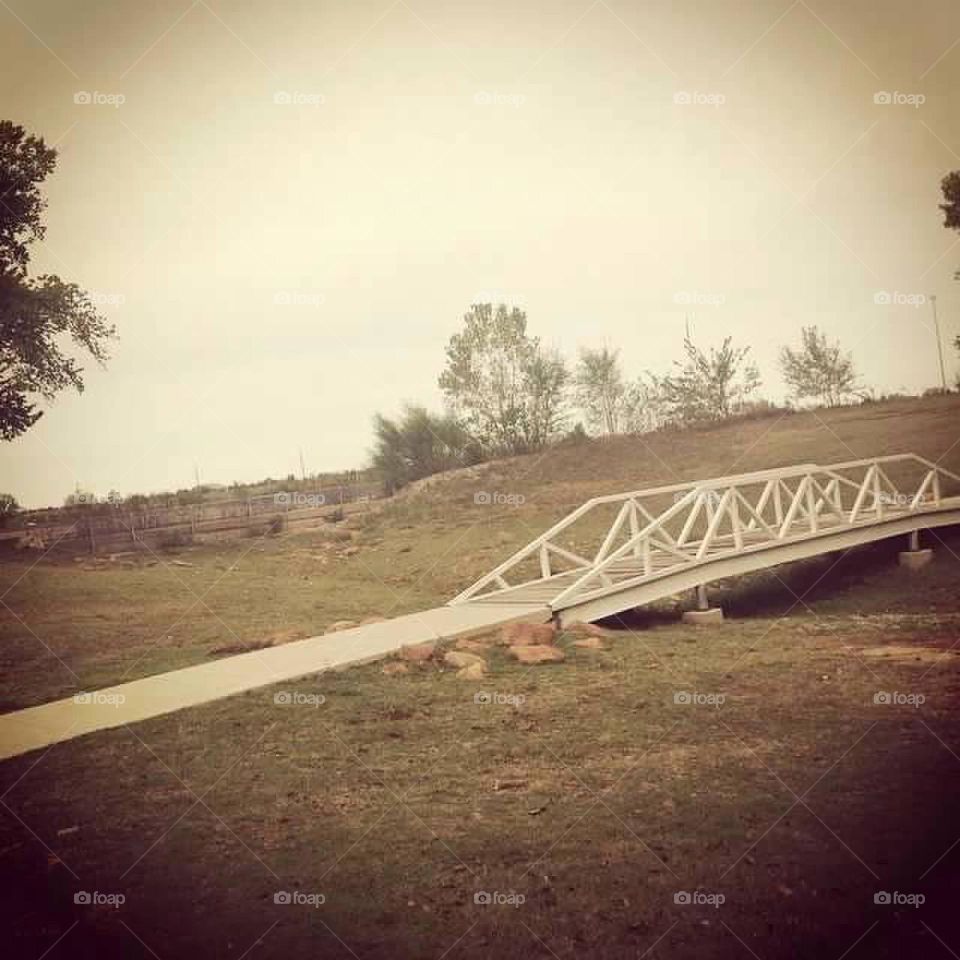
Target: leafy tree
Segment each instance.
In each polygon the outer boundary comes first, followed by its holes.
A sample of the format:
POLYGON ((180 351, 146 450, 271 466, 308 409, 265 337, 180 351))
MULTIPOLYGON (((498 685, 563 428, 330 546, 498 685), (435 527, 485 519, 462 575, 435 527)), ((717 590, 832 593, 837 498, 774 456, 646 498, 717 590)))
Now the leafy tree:
POLYGON ((114 328, 105 322, 82 289, 51 274, 28 278, 29 245, 44 236, 42 215, 46 205, 38 186, 54 170, 57 152, 9 121, 0 121, 0 314, 0 438, 8 441, 22 434, 43 415, 36 405, 37 396, 49 400, 68 386, 83 391, 83 367, 62 349, 66 339, 101 363, 107 359, 106 344, 114 335, 114 328))
POLYGON ((557 350, 538 347, 525 369, 523 383, 526 400, 526 408, 520 422, 518 450, 534 450, 542 448, 561 432, 566 422, 566 415, 564 407, 565 393, 569 375, 565 362, 557 350))
POLYGON ((568 372, 558 353, 542 349, 538 338, 527 335, 525 314, 520 309, 486 303, 473 305, 464 318, 464 329, 452 336, 446 348, 446 364, 438 382, 452 411, 489 454, 520 453, 541 447, 561 428, 564 417, 563 404, 568 372))
POLYGON ((659 378, 650 373, 640 375, 637 380, 626 387, 623 405, 623 428, 626 433, 644 433, 659 429, 668 421, 668 411, 665 405, 663 392, 659 378))
POLYGON ((782 374, 797 400, 816 399, 829 406, 837 406, 847 397, 857 392, 859 388, 851 354, 842 352, 838 342, 830 343, 825 334, 819 332, 815 325, 801 329, 801 347, 798 351, 786 346, 781 349, 779 358, 782 374))
POLYGON ((593 430, 613 434, 619 432, 624 425, 627 390, 623 380, 617 351, 605 347, 598 349, 582 348, 574 376, 577 403, 584 413, 588 424, 593 430))
POLYGON ((749 347, 737 348, 731 345, 731 338, 727 336, 719 349, 711 347, 707 353, 696 347, 690 339, 684 339, 685 362, 674 362, 679 371, 656 380, 666 421, 685 425, 723 419, 731 415, 761 383, 759 372, 755 364, 747 360, 749 347))
POLYGON ((410 482, 444 470, 479 462, 480 456, 479 447, 452 416, 439 416, 431 414, 422 406, 408 405, 399 420, 393 420, 380 414, 374 416, 375 446, 372 456, 373 465, 381 474, 386 492, 390 495, 410 482))

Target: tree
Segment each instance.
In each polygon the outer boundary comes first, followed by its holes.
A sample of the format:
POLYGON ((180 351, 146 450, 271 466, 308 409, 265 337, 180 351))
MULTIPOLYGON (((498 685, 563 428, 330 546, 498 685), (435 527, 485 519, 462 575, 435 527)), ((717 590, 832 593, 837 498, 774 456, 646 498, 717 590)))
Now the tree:
POLYGON ((582 348, 574 376, 577 403, 584 413, 588 424, 593 430, 613 434, 619 432, 623 426, 627 390, 622 377, 617 352, 604 347, 599 349, 582 348))
POLYGON ((668 421, 668 412, 665 406, 663 391, 658 378, 652 374, 642 374, 636 381, 626 387, 624 401, 623 428, 626 433, 644 433, 659 429, 668 421))
POLYGON ((830 343, 826 335, 819 332, 815 325, 801 329, 801 348, 797 351, 786 345, 780 350, 779 361, 784 379, 798 400, 817 399, 828 406, 836 406, 859 389, 851 354, 842 352, 838 342, 830 343))
POLYGON ((423 406, 407 405, 399 420, 393 420, 378 413, 374 418, 375 446, 372 456, 373 465, 381 474, 387 494, 392 494, 410 482, 441 471, 478 462, 480 458, 479 448, 452 416, 439 416, 431 414, 423 406))
POLYGON ((446 348, 446 365, 437 381, 452 412, 488 454, 517 454, 541 447, 561 428, 564 417, 563 404, 568 372, 558 352, 542 349, 538 338, 527 336, 525 315, 520 309, 486 303, 473 305, 464 318, 464 329, 452 336, 446 348))
POLYGON ((22 434, 42 416, 34 398, 52 399, 67 386, 83 391, 83 369, 75 358, 64 353, 64 339, 102 363, 107 359, 106 345, 116 331, 99 315, 87 295, 75 283, 67 283, 50 274, 31 279, 27 275, 30 244, 44 236, 42 215, 46 205, 38 187, 56 166, 56 151, 7 120, 0 122, 0 248, 0 438, 8 441, 22 434))
POLYGON ((708 354, 697 348, 689 338, 684 340, 685 362, 675 362, 678 372, 656 380, 667 421, 687 425, 729 417, 761 383, 759 372, 755 365, 747 360, 749 347, 737 348, 732 346, 731 337, 726 337, 720 349, 711 347, 708 354))
POLYGON ((569 374, 565 362, 557 350, 538 347, 524 371, 523 387, 526 400, 526 408, 520 422, 519 450, 536 450, 546 445, 562 431, 566 421, 564 403, 569 374))

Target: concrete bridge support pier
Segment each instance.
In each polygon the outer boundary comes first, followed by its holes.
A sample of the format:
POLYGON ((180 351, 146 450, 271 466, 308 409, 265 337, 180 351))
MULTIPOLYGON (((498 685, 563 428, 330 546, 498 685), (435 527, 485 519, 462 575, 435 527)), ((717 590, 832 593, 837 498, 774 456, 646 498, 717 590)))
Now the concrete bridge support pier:
POLYGON ((708 599, 706 585, 701 583, 695 590, 697 609, 686 611, 682 614, 682 622, 702 626, 716 625, 722 623, 724 619, 722 607, 710 607, 708 599))
POLYGON ((914 530, 908 536, 908 550, 898 553, 898 562, 900 566, 909 570, 918 570, 929 564, 933 557, 933 549, 920 549, 919 530, 914 530))

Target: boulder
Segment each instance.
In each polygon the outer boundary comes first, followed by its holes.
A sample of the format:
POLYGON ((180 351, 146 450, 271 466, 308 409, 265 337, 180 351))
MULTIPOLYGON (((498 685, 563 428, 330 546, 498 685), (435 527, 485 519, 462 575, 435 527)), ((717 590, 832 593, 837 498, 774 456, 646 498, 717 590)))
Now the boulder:
POLYGON ((350 620, 341 620, 330 624, 325 632, 327 634, 338 632, 344 630, 355 628, 358 624, 354 621, 350 620))
POLYGON ((455 646, 456 649, 470 652, 486 652, 494 642, 494 638, 487 636, 473 637, 462 638, 456 641, 455 646))
POLYGON ((510 646, 543 645, 552 644, 556 638, 556 628, 551 624, 514 623, 505 625, 502 629, 501 637, 503 642, 510 646))
POLYGON ((435 652, 437 646, 433 641, 419 644, 402 647, 399 653, 401 659, 411 662, 422 663, 431 659, 435 652))
POLYGON ((573 646, 578 648, 596 650, 603 650, 607 649, 607 645, 602 638, 595 636, 588 636, 574 641, 573 646))
POLYGON ((409 672, 409 666, 405 663, 397 661, 390 661, 382 667, 382 672, 387 675, 394 675, 405 674, 409 672))
POLYGON ((475 654, 462 651, 453 650, 445 653, 443 658, 446 665, 460 669, 465 668, 478 663, 485 664, 483 658, 475 654))
POLYGON ((536 644, 532 645, 516 645, 509 648, 508 653, 522 664, 534 664, 554 662, 561 662, 566 659, 564 651, 558 647, 550 645, 536 644))
POLYGON ((611 635, 610 632, 595 624, 578 621, 563 628, 565 632, 581 636, 606 637, 611 635))

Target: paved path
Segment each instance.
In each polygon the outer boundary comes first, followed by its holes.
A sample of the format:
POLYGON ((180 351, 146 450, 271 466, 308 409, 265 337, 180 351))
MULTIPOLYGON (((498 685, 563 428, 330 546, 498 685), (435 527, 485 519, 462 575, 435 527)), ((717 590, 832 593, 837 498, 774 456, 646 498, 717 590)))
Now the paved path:
POLYGON ((305 675, 379 659, 407 645, 433 640, 444 640, 479 633, 511 621, 545 622, 551 618, 548 607, 530 603, 441 607, 364 626, 268 648, 125 683, 80 696, 60 700, 0 716, 0 760, 100 730, 128 724, 305 675))

